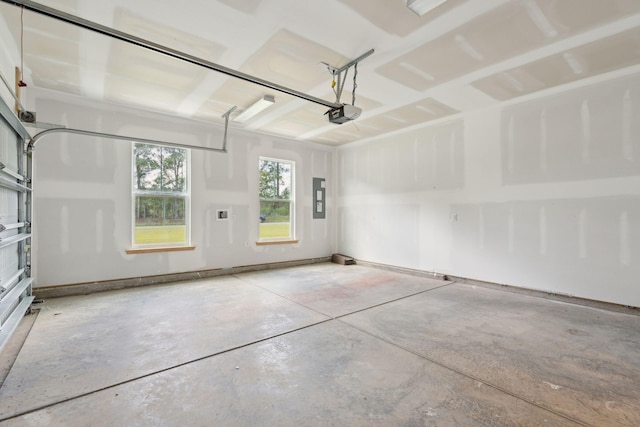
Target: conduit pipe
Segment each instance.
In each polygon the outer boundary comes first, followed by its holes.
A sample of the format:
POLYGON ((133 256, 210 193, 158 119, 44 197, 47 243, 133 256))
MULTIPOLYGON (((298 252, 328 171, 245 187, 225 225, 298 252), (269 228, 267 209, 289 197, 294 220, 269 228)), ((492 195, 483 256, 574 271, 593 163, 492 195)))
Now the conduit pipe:
POLYGON ((102 25, 37 3, 29 0, 0 0, 6 3, 34 12, 95 32, 153 51, 190 63, 233 77, 302 99, 331 108, 341 107, 341 104, 328 101, 261 79, 194 56, 144 39, 102 25))
POLYGON ((42 131, 32 137, 27 147, 27 152, 30 153, 35 149, 35 146, 39 140, 48 135, 55 133, 67 133, 85 135, 119 140, 123 140, 151 144, 157 144, 161 145, 187 149, 195 149, 207 151, 226 153, 226 138, 224 142, 224 148, 215 148, 199 146, 148 139, 99 132, 68 128, 54 128, 42 131))

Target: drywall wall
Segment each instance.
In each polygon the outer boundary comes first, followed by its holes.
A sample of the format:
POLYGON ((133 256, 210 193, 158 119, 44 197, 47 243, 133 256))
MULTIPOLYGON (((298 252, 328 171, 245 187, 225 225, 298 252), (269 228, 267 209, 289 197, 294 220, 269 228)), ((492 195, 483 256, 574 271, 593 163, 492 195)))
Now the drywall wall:
POLYGON ((558 90, 522 101, 463 115, 449 121, 338 149, 338 251, 363 260, 566 294, 640 307, 640 124, 640 74, 633 74, 566 90, 558 90))
MULTIPOLYGON (((266 263, 323 257, 332 254, 335 237, 333 227, 333 148, 245 132, 230 127, 227 154, 191 150, 191 236, 195 251, 128 254, 124 251, 131 246, 132 235, 131 190, 132 171, 131 142, 77 135, 54 134, 39 141, 34 153, 34 251, 33 258, 35 287, 50 286, 266 263), (258 159, 260 155, 296 161, 296 244, 257 246, 259 221, 258 186, 258 159), (312 177, 321 177, 327 180, 327 220, 312 219, 312 177), (229 209, 229 221, 218 221, 215 212, 220 209, 229 209)), ((41 90, 29 94, 29 103, 37 112, 39 121, 101 132, 218 148, 222 146, 223 127, 99 103, 79 97, 41 90)))

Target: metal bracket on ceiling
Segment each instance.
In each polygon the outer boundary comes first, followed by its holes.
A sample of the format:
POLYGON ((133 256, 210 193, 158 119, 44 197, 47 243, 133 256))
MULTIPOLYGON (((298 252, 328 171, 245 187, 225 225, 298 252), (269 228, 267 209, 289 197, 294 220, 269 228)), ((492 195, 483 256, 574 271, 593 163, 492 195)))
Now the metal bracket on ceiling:
POLYGON ((234 106, 231 108, 221 116, 225 119, 224 129, 223 144, 222 150, 226 153, 227 139, 227 133, 230 114, 238 108, 237 106, 234 106))
POLYGON ((371 55, 375 52, 374 48, 369 50, 355 59, 346 64, 341 67, 334 67, 327 63, 322 62, 327 68, 333 77, 332 87, 336 96, 336 103, 340 105, 340 100, 348 72, 349 68, 353 66, 354 68, 354 81, 352 97, 352 105, 355 105, 355 90, 357 86, 356 82, 357 72, 357 66, 359 62, 371 55), (344 77, 341 75, 344 71, 344 77))

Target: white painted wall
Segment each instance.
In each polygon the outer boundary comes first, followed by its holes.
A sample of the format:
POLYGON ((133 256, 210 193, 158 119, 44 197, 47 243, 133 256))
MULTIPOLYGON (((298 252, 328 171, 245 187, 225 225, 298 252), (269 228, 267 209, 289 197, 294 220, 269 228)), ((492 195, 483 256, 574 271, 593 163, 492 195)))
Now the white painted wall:
POLYGON ((566 294, 640 307, 640 107, 640 73, 541 96, 530 97, 525 101, 474 112, 449 121, 338 149, 338 251, 363 260, 566 294))
MULTIPOLYGON (((295 260, 329 256, 333 252, 335 239, 333 215, 333 169, 335 148, 249 133, 230 127, 227 154, 192 150, 192 182, 191 231, 195 251, 126 255, 125 250, 131 246, 131 143, 77 135, 57 134, 41 139, 34 153, 34 274, 36 287, 49 286, 295 260), (258 156, 266 156, 296 161, 296 234, 299 244, 256 247, 259 225, 258 182, 258 156), (312 219, 312 177, 327 178, 327 219, 312 219), (229 209, 230 221, 216 221, 217 209, 229 209)), ((65 125, 69 127, 211 147, 221 147, 223 134, 221 126, 112 106, 53 92, 38 91, 30 95, 29 106, 37 111, 39 121, 65 125)))

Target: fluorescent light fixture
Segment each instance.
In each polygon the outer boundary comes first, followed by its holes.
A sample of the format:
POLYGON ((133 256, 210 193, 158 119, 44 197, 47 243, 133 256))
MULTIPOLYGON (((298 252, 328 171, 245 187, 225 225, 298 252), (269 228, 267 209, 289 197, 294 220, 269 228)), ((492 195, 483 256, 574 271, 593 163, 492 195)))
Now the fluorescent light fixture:
POLYGON ((447 0, 406 0, 406 7, 408 8, 418 16, 422 16, 434 9, 446 1, 447 0))
POLYGON ((275 100, 273 95, 265 95, 260 99, 249 107, 244 110, 243 112, 233 119, 233 121, 238 122, 244 122, 248 120, 261 112, 267 108, 274 104, 275 100))

